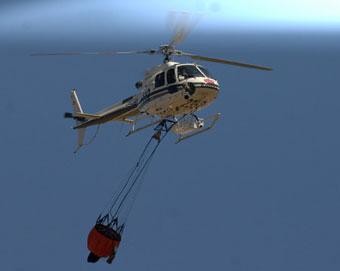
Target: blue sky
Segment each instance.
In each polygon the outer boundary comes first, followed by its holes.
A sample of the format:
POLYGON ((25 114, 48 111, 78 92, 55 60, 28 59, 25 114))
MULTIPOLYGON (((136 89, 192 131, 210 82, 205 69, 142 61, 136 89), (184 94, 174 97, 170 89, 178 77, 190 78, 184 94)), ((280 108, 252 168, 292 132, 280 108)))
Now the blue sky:
MULTIPOLYGON (((186 270, 205 271, 209 270, 314 271, 340 271, 340 266, 340 180, 339 157, 340 150, 339 101, 340 34, 332 30, 339 29, 338 8, 329 1, 315 2, 287 1, 277 6, 278 1, 166 1, 37 1, 0 1, 0 112, 2 119, 0 142, 0 211, 2 218, 0 225, 0 270, 8 271, 113 270, 163 271, 186 270), (145 70, 162 62, 158 56, 76 57, 29 57, 32 52, 77 50, 81 51, 142 49, 154 47, 169 39, 166 23, 168 10, 182 10, 205 15, 179 49, 199 54, 271 66, 275 69, 271 73, 210 63, 204 63, 221 85, 218 99, 208 108, 197 114, 202 117, 218 112, 223 115, 213 130, 176 145, 174 134, 168 136, 154 158, 130 216, 120 249, 112 267, 103 262, 93 265, 86 264, 86 237, 99 213, 117 188, 117 184, 135 162, 151 132, 147 130, 126 139, 127 126, 114 122, 103 125, 95 141, 74 156, 76 137, 71 121, 63 119, 63 112, 71 110, 70 90, 76 87, 84 110, 91 113, 136 93, 135 82, 142 79, 145 70), (241 29, 251 29, 251 35, 241 29), (292 30, 277 34, 281 29, 292 30), (216 28, 226 33, 215 33, 216 28)), ((88 129, 89 138, 95 132, 88 129)))

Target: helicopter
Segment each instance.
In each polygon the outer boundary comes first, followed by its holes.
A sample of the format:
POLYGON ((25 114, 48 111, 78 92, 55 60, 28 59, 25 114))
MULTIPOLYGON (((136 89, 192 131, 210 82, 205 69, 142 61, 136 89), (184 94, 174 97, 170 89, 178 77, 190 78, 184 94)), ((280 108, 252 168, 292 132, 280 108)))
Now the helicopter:
POLYGON ((71 92, 71 97, 73 112, 65 112, 64 117, 76 120, 76 125, 72 128, 78 131, 78 139, 76 151, 83 146, 86 128, 112 121, 119 121, 131 125, 128 136, 152 126, 158 125, 166 120, 172 122, 171 131, 178 135, 176 143, 213 128, 220 117, 220 112, 204 118, 195 115, 198 111, 212 104, 218 96, 220 86, 218 82, 205 67, 196 63, 182 63, 173 61, 172 57, 185 57, 202 61, 212 62, 265 71, 272 71, 270 67, 238 62, 225 59, 208 57, 177 50, 176 46, 183 41, 188 34, 188 30, 184 27, 177 29, 169 43, 161 46, 157 49, 135 51, 78 52, 50 53, 36 53, 32 56, 61 56, 94 55, 108 56, 137 54, 160 55, 164 57, 162 63, 146 71, 143 80, 138 81, 135 85, 139 92, 120 101, 111 106, 93 114, 84 112, 74 88, 71 92), (138 125, 146 120, 147 124, 138 125))

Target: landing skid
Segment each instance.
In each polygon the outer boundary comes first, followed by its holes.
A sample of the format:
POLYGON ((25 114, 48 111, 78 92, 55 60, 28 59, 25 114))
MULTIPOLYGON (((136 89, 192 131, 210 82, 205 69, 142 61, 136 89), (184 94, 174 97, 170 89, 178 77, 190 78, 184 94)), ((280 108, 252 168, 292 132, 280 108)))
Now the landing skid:
MULTIPOLYGON (((130 120, 129 122, 132 126, 130 130, 127 134, 126 136, 129 136, 136 133, 153 126, 157 126, 153 129, 157 132, 160 128, 162 131, 166 131, 171 130, 173 125, 177 123, 180 120, 174 119, 176 120, 165 119, 167 118, 163 119, 159 119, 151 122, 145 125, 138 127, 136 127, 137 121, 130 120)), ((220 113, 216 113, 218 114, 211 115, 205 118, 204 121, 209 123, 210 124, 206 127, 199 128, 187 134, 180 135, 177 139, 175 143, 177 144, 181 142, 182 141, 194 136, 207 131, 214 127, 216 123, 219 119, 221 115, 220 113)))
POLYGON ((199 134, 207 131, 214 127, 216 123, 219 119, 221 115, 221 113, 217 113, 217 114, 212 115, 205 118, 204 120, 206 121, 210 121, 210 123, 208 126, 208 127, 203 128, 199 128, 193 132, 188 133, 190 134, 180 135, 179 137, 175 143, 177 144, 184 140, 199 134))
POLYGON ((162 119, 158 119, 158 120, 151 122, 143 126, 139 127, 136 128, 136 125, 137 121, 133 121, 132 123, 132 127, 126 136, 128 137, 129 136, 143 130, 155 125, 156 125, 162 122, 162 119))

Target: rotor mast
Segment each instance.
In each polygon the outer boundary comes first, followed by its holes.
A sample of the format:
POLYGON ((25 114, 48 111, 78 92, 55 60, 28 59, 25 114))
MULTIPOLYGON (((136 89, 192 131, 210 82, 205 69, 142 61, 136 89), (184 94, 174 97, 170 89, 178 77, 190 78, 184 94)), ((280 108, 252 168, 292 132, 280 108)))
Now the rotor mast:
POLYGON ((163 63, 166 63, 170 61, 171 60, 171 56, 174 54, 175 48, 172 46, 167 44, 165 45, 161 45, 159 51, 160 53, 164 55, 164 58, 163 63))

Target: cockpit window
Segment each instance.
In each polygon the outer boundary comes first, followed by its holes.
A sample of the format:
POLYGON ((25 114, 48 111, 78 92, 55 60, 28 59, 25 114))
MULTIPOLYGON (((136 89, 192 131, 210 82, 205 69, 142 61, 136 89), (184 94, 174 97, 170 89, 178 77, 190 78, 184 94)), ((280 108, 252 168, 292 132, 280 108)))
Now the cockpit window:
POLYGON ((184 78, 184 79, 196 77, 201 77, 205 76, 195 67, 197 66, 191 65, 182 65, 178 67, 178 75, 179 79, 181 79, 180 76, 183 76, 184 78))
POLYGON ((156 74, 155 81, 155 88, 157 88, 163 86, 165 83, 165 74, 163 71, 161 74, 160 72, 157 76, 156 74))
POLYGON ((176 82, 175 71, 174 69, 171 69, 167 71, 167 83, 170 84, 174 83, 176 82))
POLYGON ((212 78, 212 76, 210 72, 205 68, 201 66, 199 66, 199 68, 206 76, 207 77, 212 78))

